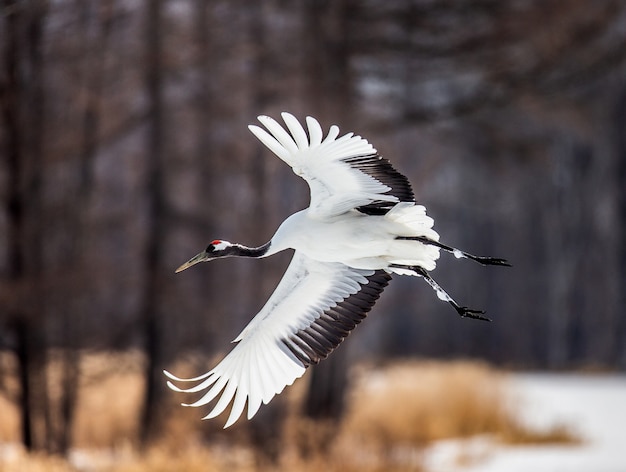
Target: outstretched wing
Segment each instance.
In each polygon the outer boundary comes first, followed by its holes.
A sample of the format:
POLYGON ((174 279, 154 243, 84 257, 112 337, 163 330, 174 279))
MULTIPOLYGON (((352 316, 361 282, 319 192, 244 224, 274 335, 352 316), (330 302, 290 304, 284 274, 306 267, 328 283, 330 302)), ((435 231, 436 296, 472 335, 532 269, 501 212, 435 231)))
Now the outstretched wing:
POLYGON ((296 252, 280 283, 265 305, 235 340, 238 344, 214 369, 203 375, 190 379, 180 379, 165 371, 165 375, 175 381, 191 381, 199 383, 190 388, 180 388, 168 381, 168 386, 174 390, 184 392, 199 392, 209 389, 199 400, 188 405, 196 407, 206 405, 219 396, 219 400, 205 418, 213 418, 222 413, 234 397, 233 405, 225 427, 232 425, 243 413, 246 402, 248 420, 254 416, 262 402, 266 404, 277 394, 304 374, 306 367, 323 359, 335 348, 366 315, 390 280, 390 275, 383 271, 353 269, 342 264, 318 262, 296 252))
POLYGON ((311 197, 309 215, 320 218, 328 218, 355 209, 368 214, 384 214, 398 202, 403 201, 414 202, 414 195, 407 178, 395 170, 387 160, 378 155, 376 150, 367 140, 349 133, 339 138, 339 127, 332 125, 325 139, 319 122, 310 116, 306 118, 308 134, 294 116, 288 113, 281 113, 287 130, 272 118, 265 116, 257 117, 267 130, 255 125, 250 125, 249 129, 264 144, 281 159, 291 166, 294 172, 306 180, 310 187, 311 197))

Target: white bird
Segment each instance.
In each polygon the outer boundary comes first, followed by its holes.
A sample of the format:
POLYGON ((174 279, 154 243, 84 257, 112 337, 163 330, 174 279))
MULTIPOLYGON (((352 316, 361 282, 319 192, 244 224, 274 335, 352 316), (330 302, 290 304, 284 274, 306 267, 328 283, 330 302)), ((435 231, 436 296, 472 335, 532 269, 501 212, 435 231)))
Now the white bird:
POLYGON ((475 256, 438 242, 439 236, 433 229, 433 219, 426 215, 425 206, 417 205, 408 179, 393 168, 368 141, 351 133, 339 137, 339 128, 333 124, 325 138, 319 122, 310 116, 306 118, 308 133, 292 114, 281 113, 287 129, 266 115, 257 117, 267 130, 251 124, 249 130, 310 185, 310 207, 288 217, 280 226, 270 241, 260 247, 250 247, 221 240, 213 240, 206 249, 179 267, 175 272, 180 272, 200 262, 231 256, 266 257, 286 249, 295 249, 294 256, 280 283, 265 305, 234 341, 238 344, 216 367, 201 376, 187 379, 179 378, 166 371, 167 377, 176 382, 196 382, 191 388, 179 388, 168 380, 168 386, 175 391, 191 393, 208 390, 199 400, 186 406, 200 407, 220 397, 205 419, 217 417, 233 402, 224 429, 241 417, 247 402, 247 418, 251 419, 261 407, 304 374, 306 368, 327 357, 368 313, 394 274, 419 276, 425 279, 441 299, 451 304, 460 316, 486 320, 482 312, 458 305, 427 273, 434 269, 441 249, 452 253, 458 258, 469 258, 485 265, 510 265, 503 259, 475 256))

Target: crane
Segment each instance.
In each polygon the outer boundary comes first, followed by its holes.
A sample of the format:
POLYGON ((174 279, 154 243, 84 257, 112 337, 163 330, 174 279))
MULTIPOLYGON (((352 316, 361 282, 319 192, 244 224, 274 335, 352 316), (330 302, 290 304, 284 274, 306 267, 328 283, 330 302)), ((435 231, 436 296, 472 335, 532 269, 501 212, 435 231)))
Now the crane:
POLYGON ((259 116, 258 120, 266 129, 251 124, 248 129, 269 149, 292 168, 294 173, 306 180, 310 188, 310 206, 288 217, 279 227, 270 241, 256 248, 220 239, 214 240, 201 252, 180 266, 177 273, 198 263, 224 257, 240 257, 263 258, 287 249, 296 250, 283 277, 265 305, 234 340, 236 346, 209 372, 194 378, 180 378, 166 371, 167 385, 174 391, 189 393, 206 391, 200 399, 184 406, 201 407, 220 397, 204 419, 215 418, 233 402, 224 429, 238 420, 247 405, 247 418, 251 419, 260 407, 304 374, 307 367, 327 357, 368 313, 394 274, 421 277, 433 288, 438 298, 450 304, 461 317, 485 320, 484 312, 459 305, 430 275, 442 250, 451 253, 457 258, 467 258, 484 265, 509 266, 505 259, 477 256, 442 243, 424 206, 416 204, 414 194, 407 178, 392 167, 367 140, 351 132, 339 137, 339 128, 333 124, 325 137, 318 120, 306 117, 307 132, 293 114, 281 113, 286 128, 268 116, 259 116), (192 382, 192 387, 182 388, 174 384, 192 382))

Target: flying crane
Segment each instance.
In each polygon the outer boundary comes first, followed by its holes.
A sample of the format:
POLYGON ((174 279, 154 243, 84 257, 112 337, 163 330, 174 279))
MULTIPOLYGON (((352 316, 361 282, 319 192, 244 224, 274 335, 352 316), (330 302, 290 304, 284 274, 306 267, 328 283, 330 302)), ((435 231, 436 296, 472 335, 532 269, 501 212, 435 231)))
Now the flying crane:
POLYGON ((184 406, 201 407, 220 397, 204 419, 217 417, 233 402, 225 427, 233 424, 243 413, 247 402, 247 418, 251 419, 261 407, 304 374, 307 367, 327 357, 368 313, 394 274, 420 276, 432 287, 440 299, 450 304, 461 317, 488 320, 483 312, 459 305, 428 273, 435 269, 440 250, 487 265, 509 266, 505 259, 476 256, 439 242, 439 234, 433 230, 433 219, 426 215, 425 207, 417 204, 409 180, 393 168, 389 161, 381 157, 368 141, 351 133, 339 137, 339 128, 333 124, 325 138, 319 122, 310 116, 305 119, 309 134, 292 114, 281 113, 287 129, 270 117, 259 115, 258 120, 266 129, 250 124, 249 129, 258 139, 308 183, 310 188, 310 207, 287 217, 270 240, 257 248, 218 239, 177 269, 178 273, 198 263, 228 256, 262 258, 287 249, 296 250, 282 279, 265 305, 233 342, 238 344, 213 370, 197 377, 184 379, 165 371, 171 390, 189 393, 207 391, 200 399, 184 406), (173 382, 192 382, 193 386, 186 388, 177 387, 173 382))

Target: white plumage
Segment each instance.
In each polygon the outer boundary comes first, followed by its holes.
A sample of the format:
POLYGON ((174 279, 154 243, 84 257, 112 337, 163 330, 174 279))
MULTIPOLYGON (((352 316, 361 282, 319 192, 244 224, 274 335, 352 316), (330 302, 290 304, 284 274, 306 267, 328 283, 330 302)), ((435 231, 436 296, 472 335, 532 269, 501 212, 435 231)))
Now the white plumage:
POLYGON ((200 399, 186 406, 203 406, 218 398, 216 403, 205 418, 217 417, 233 402, 225 427, 231 426, 241 415, 247 405, 247 418, 252 418, 262 403, 267 404, 273 397, 304 374, 306 367, 326 357, 368 313, 393 274, 423 276, 441 299, 450 303, 461 316, 483 319, 482 312, 459 306, 427 273, 435 268, 440 249, 452 252, 458 257, 468 257, 483 264, 508 265, 505 260, 474 256, 441 243, 423 206, 415 204, 413 192, 407 179, 399 173, 364 139, 351 133, 339 137, 339 127, 332 125, 325 139, 320 125, 314 118, 306 117, 308 134, 293 115, 282 113, 287 129, 268 116, 258 117, 266 130, 254 125, 248 126, 253 134, 309 184, 311 193, 310 207, 286 218, 269 242, 256 249, 216 239, 202 252, 178 268, 179 272, 199 262, 227 256, 264 257, 289 248, 295 249, 294 257, 278 286, 265 305, 233 342, 239 343, 214 369, 198 377, 183 380, 165 371, 170 379, 177 382, 196 382, 191 388, 181 388, 168 381, 168 386, 173 390, 188 393, 206 391, 200 399))

